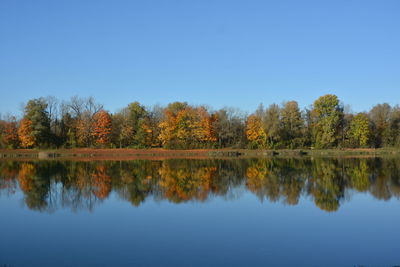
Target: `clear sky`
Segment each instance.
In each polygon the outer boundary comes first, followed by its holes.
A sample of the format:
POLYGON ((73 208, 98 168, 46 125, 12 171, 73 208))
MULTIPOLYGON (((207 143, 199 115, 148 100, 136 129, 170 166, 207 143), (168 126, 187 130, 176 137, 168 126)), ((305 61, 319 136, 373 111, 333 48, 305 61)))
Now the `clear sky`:
POLYGON ((400 104, 400 1, 396 0, 292 1, 212 0, 187 1, 167 0, 153 1, 115 0, 104 1, 100 0, 36 1, 2 0, 0 6, 0 113, 19 113, 21 103, 33 98, 50 95, 66 100, 73 96, 93 96, 110 111, 115 111, 133 101, 138 101, 146 105, 165 104, 174 101, 187 101, 193 104, 208 104, 213 107, 234 106, 246 111, 253 111, 261 102, 265 104, 280 103, 286 100, 297 100, 302 107, 310 105, 318 96, 328 93, 335 93, 346 104, 350 104, 354 111, 364 111, 378 103, 400 104))

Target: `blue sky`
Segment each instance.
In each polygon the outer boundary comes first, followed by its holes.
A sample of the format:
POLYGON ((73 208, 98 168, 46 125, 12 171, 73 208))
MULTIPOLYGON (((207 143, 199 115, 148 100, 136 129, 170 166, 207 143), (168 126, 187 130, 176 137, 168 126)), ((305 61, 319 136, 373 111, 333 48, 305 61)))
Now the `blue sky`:
POLYGON ((34 1, 2 0, 0 6, 0 113, 19 113, 20 104, 32 98, 51 95, 68 100, 72 95, 93 96, 110 111, 115 111, 133 101, 139 101, 145 105, 164 104, 174 101, 187 101, 194 104, 207 104, 215 108, 234 106, 246 111, 253 111, 261 102, 265 104, 280 103, 286 100, 297 100, 302 107, 310 105, 318 96, 328 93, 336 93, 345 104, 350 104, 355 112, 367 110, 375 104, 385 102, 392 104, 400 103, 400 1, 395 0, 373 1, 362 0, 330 1, 237 1, 233 0, 199 1, 121 1, 84 0, 52 1, 38 0, 34 1))

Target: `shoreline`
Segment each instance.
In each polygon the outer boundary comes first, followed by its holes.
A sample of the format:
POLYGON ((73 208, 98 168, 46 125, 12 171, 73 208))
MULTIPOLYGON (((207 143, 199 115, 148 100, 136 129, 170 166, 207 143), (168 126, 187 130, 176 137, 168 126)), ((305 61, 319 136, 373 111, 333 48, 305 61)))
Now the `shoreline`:
POLYGON ((187 158, 240 158, 263 157, 305 157, 309 156, 314 157, 320 156, 325 157, 369 157, 392 156, 400 155, 400 149, 396 148, 362 149, 292 149, 261 150, 241 149, 199 149, 177 150, 171 150, 158 148, 150 149, 106 149, 84 148, 77 148, 73 149, 4 149, 0 150, 0 159, 93 159, 150 159, 187 158))

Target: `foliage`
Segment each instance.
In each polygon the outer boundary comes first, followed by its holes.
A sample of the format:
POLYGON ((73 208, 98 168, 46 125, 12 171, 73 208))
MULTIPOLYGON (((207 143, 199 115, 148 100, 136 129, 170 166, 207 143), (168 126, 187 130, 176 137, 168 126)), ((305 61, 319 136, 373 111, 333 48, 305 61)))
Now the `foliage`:
POLYGON ((21 119, 19 130, 18 128, 18 132, 20 143, 22 148, 30 148, 34 146, 36 142, 36 138, 33 134, 32 122, 28 119, 23 119, 22 121, 21 119))
POLYGON ((11 117, 10 120, 4 123, 4 129, 2 129, 2 138, 8 148, 18 148, 19 144, 18 128, 18 124, 15 117, 11 117))
POLYGON ((370 136, 370 131, 369 120, 368 116, 364 113, 358 113, 352 120, 350 124, 350 128, 348 133, 349 137, 353 142, 351 143, 354 143, 355 147, 366 147, 368 144, 370 136))
POLYGON ((24 109, 24 119, 29 121, 29 126, 30 134, 33 138, 34 143, 31 146, 35 145, 39 147, 49 146, 51 142, 50 121, 49 115, 46 109, 48 106, 44 98, 38 98, 40 99, 35 99, 28 101, 28 102, 24 109))
POLYGON ((53 97, 30 99, 24 108, 24 113, 21 121, 9 116, 7 120, 0 120, 0 148, 38 148, 51 147, 60 148, 93 147, 146 148, 160 147, 171 149, 221 148, 287 149, 304 148, 333 148, 400 147, 400 106, 391 107, 388 103, 376 105, 367 113, 354 114, 347 105, 345 110, 336 95, 327 94, 318 98, 310 108, 300 109, 296 101, 285 102, 281 105, 273 104, 266 108, 261 104, 251 116, 233 108, 223 108, 215 111, 205 106, 194 106, 184 102, 174 102, 164 107, 156 105, 151 108, 147 108, 138 102, 132 102, 126 107, 112 114, 105 112, 102 105, 97 103, 93 97, 85 98, 73 97, 68 101, 61 102, 53 97))
POLYGON ((106 111, 102 110, 100 111, 94 115, 92 137, 93 135, 96 144, 101 146, 103 147, 109 145, 111 141, 111 137, 112 127, 111 117, 106 111))
POLYGON ((276 148, 278 147, 281 140, 281 132, 280 113, 280 109, 278 105, 274 104, 272 104, 267 108, 265 112, 265 116, 263 120, 264 130, 266 132, 267 138, 267 144, 269 148, 276 148))
POLYGON ((297 101, 290 101, 283 104, 281 111, 281 117, 282 137, 284 146, 292 149, 295 148, 302 147, 304 142, 303 135, 304 121, 300 110, 297 101))
POLYGON ((250 115, 246 123, 246 136, 250 143, 249 142, 249 147, 252 148, 265 148, 266 144, 266 140, 267 136, 263 128, 262 124, 262 120, 259 116, 255 115, 250 115))
POLYGON ((373 143, 375 147, 384 147, 390 145, 389 127, 390 125, 391 106, 386 103, 382 104, 379 104, 373 107, 369 113, 370 118, 372 122, 373 132, 374 133, 373 138, 373 143))
POLYGON ((217 141, 214 127, 217 117, 209 114, 204 107, 191 107, 184 103, 176 102, 169 105, 164 111, 164 120, 158 125, 161 129, 159 137, 162 142, 162 144, 168 148, 193 148, 206 147, 211 145, 217 141))
POLYGON ((245 125, 243 117, 237 110, 230 108, 223 108, 214 113, 213 115, 215 118, 213 121, 213 127, 215 131, 216 140, 216 144, 218 148, 229 147, 244 147, 247 141, 245 134, 245 125))
POLYGON ((328 94, 323 96, 322 96, 315 101, 311 112, 313 128, 314 141, 314 145, 318 148, 329 148, 333 147, 338 144, 339 138, 339 132, 342 120, 343 114, 343 110, 339 103, 339 99, 334 95, 328 94))

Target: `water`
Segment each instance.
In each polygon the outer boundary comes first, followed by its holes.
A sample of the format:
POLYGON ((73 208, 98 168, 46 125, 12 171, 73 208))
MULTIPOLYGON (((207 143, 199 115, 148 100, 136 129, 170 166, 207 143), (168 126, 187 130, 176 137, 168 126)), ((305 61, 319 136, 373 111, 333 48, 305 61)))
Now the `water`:
POLYGON ((0 161, 0 266, 305 266, 309 267, 330 266, 395 266, 400 264, 399 242, 400 232, 400 158, 316 159, 305 158, 285 159, 267 159, 224 160, 196 159, 109 161, 0 161))

